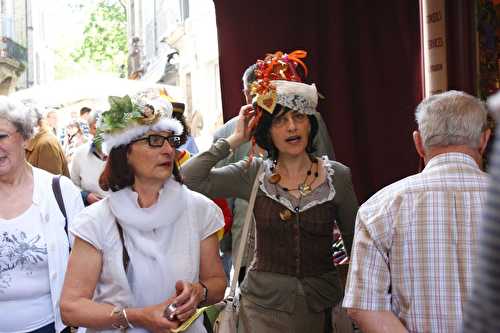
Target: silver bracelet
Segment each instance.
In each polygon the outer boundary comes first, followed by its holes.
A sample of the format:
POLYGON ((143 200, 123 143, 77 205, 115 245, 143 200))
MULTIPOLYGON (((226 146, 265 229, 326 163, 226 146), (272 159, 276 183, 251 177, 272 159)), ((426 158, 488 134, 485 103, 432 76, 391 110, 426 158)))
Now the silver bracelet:
POLYGON ((127 315, 125 307, 122 311, 126 322, 129 328, 134 328, 134 327, 129 321, 127 315))
POLYGON ((116 329, 123 330, 127 329, 126 325, 128 321, 126 320, 123 308, 119 306, 115 306, 110 314, 110 317, 114 319, 116 318, 116 320, 111 326, 116 329))

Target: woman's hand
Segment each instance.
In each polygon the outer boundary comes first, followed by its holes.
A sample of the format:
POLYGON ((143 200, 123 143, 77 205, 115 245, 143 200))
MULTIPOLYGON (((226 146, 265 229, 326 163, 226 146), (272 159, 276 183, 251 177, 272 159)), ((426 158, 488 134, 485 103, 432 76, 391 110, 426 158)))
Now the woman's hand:
POLYGON ((203 295, 203 288, 200 284, 196 283, 192 283, 184 281, 177 281, 175 286, 176 288, 176 296, 174 301, 177 306, 175 313, 176 317, 180 322, 184 322, 188 319, 195 313, 199 303, 202 301, 203 295))
POLYGON ((86 200, 88 204, 92 204, 96 202, 97 202, 102 199, 97 193, 91 192, 87 195, 86 200))
POLYGON ((238 117, 234 131, 227 139, 232 149, 239 147, 243 143, 249 141, 251 134, 253 120, 255 119, 255 110, 251 104, 248 104, 241 107, 238 117))
POLYGON ((155 305, 138 309, 127 309, 127 315, 130 323, 135 326, 144 328, 150 332, 165 332, 176 328, 180 325, 180 321, 176 320, 172 321, 164 317, 164 312, 168 305, 175 302, 174 298, 170 298, 170 299, 160 304, 155 305))

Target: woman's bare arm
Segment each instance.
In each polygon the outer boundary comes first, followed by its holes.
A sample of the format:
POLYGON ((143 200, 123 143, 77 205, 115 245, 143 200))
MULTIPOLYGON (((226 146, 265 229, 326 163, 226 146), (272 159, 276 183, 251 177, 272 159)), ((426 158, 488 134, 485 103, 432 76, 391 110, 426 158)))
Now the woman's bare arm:
POLYGON ((219 255, 219 245, 216 234, 212 235, 201 241, 200 256, 200 276, 199 280, 208 288, 207 301, 201 304, 203 296, 203 286, 199 283, 190 283, 178 281, 182 285, 175 285, 180 292, 176 299, 177 304, 183 304, 177 308, 176 314, 180 321, 184 321, 191 316, 199 305, 204 306, 216 303, 223 299, 227 284, 225 275, 219 255))
MULTIPOLYGON (((114 324, 117 325, 117 317, 110 315, 115 306, 110 304, 98 303, 92 301, 93 296, 102 268, 102 254, 93 246, 80 238, 76 237, 74 245, 71 253, 65 278, 65 281, 61 298, 61 313, 64 324, 80 327, 87 327, 97 329, 112 329, 114 324)), ((143 308, 126 308, 127 317, 130 323, 135 326, 147 328, 149 331, 158 332, 177 327, 178 323, 169 321, 163 317, 163 312, 167 304, 172 302, 168 300, 166 302, 154 306, 143 308)))

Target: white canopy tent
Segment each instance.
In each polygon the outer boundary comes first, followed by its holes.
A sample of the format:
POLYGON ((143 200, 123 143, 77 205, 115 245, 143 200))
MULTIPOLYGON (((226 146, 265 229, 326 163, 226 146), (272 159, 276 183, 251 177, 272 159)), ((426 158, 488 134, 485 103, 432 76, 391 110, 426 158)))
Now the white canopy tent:
POLYGON ((9 95, 21 100, 30 100, 47 111, 52 110, 57 110, 60 127, 64 127, 70 120, 78 118, 80 109, 85 106, 95 110, 105 111, 109 106, 108 96, 117 96, 132 95, 138 92, 153 88, 164 88, 168 95, 177 101, 184 102, 184 95, 180 87, 161 84, 145 81, 122 79, 114 77, 101 75, 82 78, 65 80, 60 80, 44 85, 35 86, 12 93, 9 95))
POLYGON ((87 101, 97 107, 106 107, 108 96, 123 96, 127 94, 133 94, 151 88, 164 88, 173 99, 180 101, 184 100, 180 87, 143 81, 123 79, 107 76, 94 76, 90 77, 66 80, 60 80, 44 85, 35 86, 15 92, 10 95, 22 100, 29 99, 41 106, 47 108, 65 109, 75 104, 80 104, 87 101))

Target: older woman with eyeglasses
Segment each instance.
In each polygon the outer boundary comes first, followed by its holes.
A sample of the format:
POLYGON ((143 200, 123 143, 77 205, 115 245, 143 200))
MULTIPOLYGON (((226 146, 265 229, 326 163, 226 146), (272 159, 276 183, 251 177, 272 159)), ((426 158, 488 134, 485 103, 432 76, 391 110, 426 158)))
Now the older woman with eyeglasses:
MULTIPOLYGON (((110 332, 125 329, 131 332, 169 332, 194 314, 198 306, 214 303, 222 299, 226 286, 226 281, 218 253, 218 243, 215 232, 223 226, 223 217, 219 208, 207 198, 189 190, 183 185, 175 159, 176 148, 183 142, 183 125, 172 116, 172 105, 164 99, 146 100, 110 97, 111 108, 102 114, 98 132, 98 138, 108 156, 105 168, 100 178, 100 184, 103 189, 112 191, 109 196, 84 210, 77 219, 75 227, 70 230, 76 237, 69 264, 61 302, 62 319, 73 326, 88 327, 87 332, 102 331, 110 332), (175 311, 170 315, 166 315, 167 308, 175 311)), ((206 332, 202 319, 198 318, 186 332, 206 332)))
POLYGON ((70 241, 65 230, 84 206, 79 191, 66 176, 59 179, 59 187, 66 214, 66 220, 51 189, 55 175, 33 166, 26 161, 25 148, 33 133, 36 120, 34 112, 21 103, 9 97, 0 96, 0 332, 31 332, 44 333, 69 331, 62 322, 59 309, 59 299, 62 288, 69 252, 70 241))

